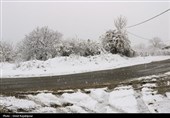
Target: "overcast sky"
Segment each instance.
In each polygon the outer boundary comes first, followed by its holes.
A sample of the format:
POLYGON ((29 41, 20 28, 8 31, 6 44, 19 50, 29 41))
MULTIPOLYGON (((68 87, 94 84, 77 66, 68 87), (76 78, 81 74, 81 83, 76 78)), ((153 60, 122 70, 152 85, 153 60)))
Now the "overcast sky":
MULTIPOLYGON (((120 15, 127 17, 128 21, 128 25, 132 25, 140 22, 160 13, 170 8, 170 2, 3 2, 2 7, 2 34, 3 40, 9 40, 7 41, 17 42, 23 39, 25 35, 32 31, 32 30, 38 26, 42 27, 43 26, 49 26, 49 28, 56 30, 60 32, 64 35, 64 38, 71 38, 77 36, 83 39, 92 39, 96 40, 105 32, 110 29, 114 29, 114 19, 120 15)), ((156 36, 160 37, 163 41, 170 40, 170 11, 161 16, 146 23, 132 28, 128 29, 128 31, 146 38, 152 38, 156 36)), ((129 34, 129 37, 132 43, 133 44, 140 43, 142 42, 146 44, 147 40, 141 39, 133 36, 129 34)))

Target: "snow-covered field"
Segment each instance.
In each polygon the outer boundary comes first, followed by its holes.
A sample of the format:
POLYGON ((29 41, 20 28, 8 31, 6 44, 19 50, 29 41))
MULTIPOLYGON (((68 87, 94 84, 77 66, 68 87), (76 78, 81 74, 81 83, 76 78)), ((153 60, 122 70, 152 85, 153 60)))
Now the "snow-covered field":
POLYGON ((102 54, 100 55, 88 57, 73 56, 67 57, 58 57, 45 61, 41 61, 35 60, 24 62, 14 64, 12 63, 0 63, 1 72, 1 76, 2 78, 13 77, 23 77, 42 76, 48 76, 59 75, 70 74, 86 72, 93 71, 109 69, 112 69, 122 67, 135 65, 153 62, 154 61, 158 61, 168 59, 170 59, 170 56, 158 56, 138 57, 132 57, 134 58, 123 57, 119 55, 107 54, 102 54))
POLYGON ((170 113, 170 91, 163 91, 165 92, 160 94, 158 84, 162 82, 164 83, 164 87, 170 87, 170 73, 166 73, 166 74, 144 77, 131 80, 127 82, 123 83, 112 89, 106 88, 96 88, 80 90, 75 90, 61 91, 64 93, 56 93, 45 91, 47 92, 38 92, 34 95, 30 94, 24 94, 19 98, 12 96, 0 96, 0 107, 3 112, 19 112, 42 113, 170 113), (132 83, 136 80, 135 84, 128 85, 128 83, 132 83))

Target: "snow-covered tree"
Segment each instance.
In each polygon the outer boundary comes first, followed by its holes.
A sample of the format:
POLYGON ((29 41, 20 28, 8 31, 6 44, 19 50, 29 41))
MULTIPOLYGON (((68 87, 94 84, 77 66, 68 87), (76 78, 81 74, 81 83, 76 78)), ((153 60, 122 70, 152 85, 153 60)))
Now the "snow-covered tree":
POLYGON ((114 30, 110 30, 105 33, 101 38, 102 40, 102 44, 105 50, 112 53, 113 54, 117 54, 117 53, 127 56, 134 56, 134 52, 135 53, 132 49, 130 45, 130 40, 129 42, 128 36, 126 30, 126 26, 127 22, 126 18, 125 18, 121 16, 119 17, 114 21, 116 29, 114 30))
POLYGON ((14 54, 14 49, 11 43, 4 41, 0 41, 0 61, 3 62, 9 62, 14 61, 14 57, 15 53, 14 54))
POLYGON ((54 31, 45 26, 45 27, 40 28, 38 27, 32 31, 32 32, 25 36, 24 40, 20 42, 19 46, 18 53, 21 54, 22 58, 25 60, 35 59, 40 60, 46 60, 51 57, 53 58, 54 57, 57 55, 57 51, 56 49, 57 45, 61 43, 61 40, 62 34, 56 31, 54 31))
POLYGON ((153 39, 149 40, 150 43, 152 48, 156 48, 160 49, 164 47, 165 45, 162 40, 158 37, 154 37, 153 39))

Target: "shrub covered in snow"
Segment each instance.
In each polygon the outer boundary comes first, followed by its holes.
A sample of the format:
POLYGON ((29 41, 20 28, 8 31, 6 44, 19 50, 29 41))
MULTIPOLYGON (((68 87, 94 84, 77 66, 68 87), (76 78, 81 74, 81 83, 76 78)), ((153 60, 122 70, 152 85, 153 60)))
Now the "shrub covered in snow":
POLYGON ((125 27, 126 25, 126 19, 122 17, 118 17, 117 21, 116 19, 115 21, 115 25, 117 29, 115 30, 110 30, 108 31, 101 37, 103 48, 107 51, 113 54, 121 54, 129 57, 134 56, 134 52, 135 53, 132 49, 130 45, 130 42, 127 35, 125 27))
POLYGON ((135 53, 134 50, 133 51, 130 45, 130 42, 128 41, 123 37, 122 36, 120 33, 115 30, 110 30, 108 31, 103 35, 101 39, 102 39, 102 44, 104 49, 109 52, 113 54, 120 54, 130 57, 134 56, 135 53))

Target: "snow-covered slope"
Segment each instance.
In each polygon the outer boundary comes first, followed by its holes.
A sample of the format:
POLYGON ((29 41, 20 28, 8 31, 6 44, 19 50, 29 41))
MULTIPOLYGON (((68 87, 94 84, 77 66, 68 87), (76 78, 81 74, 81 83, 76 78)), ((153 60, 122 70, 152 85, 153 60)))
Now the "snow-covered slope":
POLYGON ((158 56, 138 57, 132 57, 134 58, 123 57, 119 55, 107 54, 104 54, 95 56, 87 57, 75 56, 65 57, 58 57, 44 61, 35 60, 24 62, 19 63, 15 64, 11 63, 2 63, 0 64, 1 72, 1 76, 2 78, 11 77, 23 77, 42 76, 47 76, 60 75, 69 74, 86 72, 99 70, 112 69, 122 67, 135 65, 140 64, 149 63, 153 61, 158 61, 168 59, 170 59, 170 56, 158 56))

